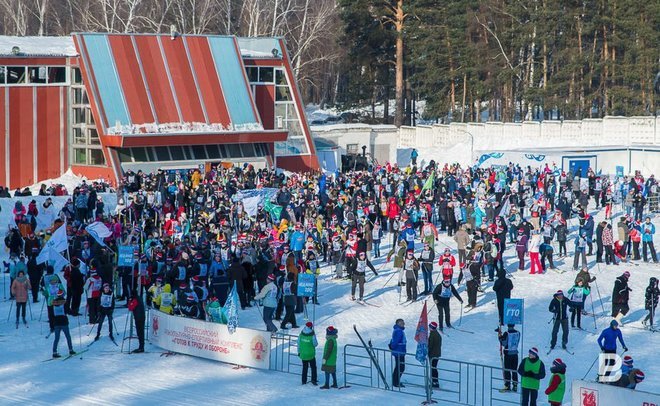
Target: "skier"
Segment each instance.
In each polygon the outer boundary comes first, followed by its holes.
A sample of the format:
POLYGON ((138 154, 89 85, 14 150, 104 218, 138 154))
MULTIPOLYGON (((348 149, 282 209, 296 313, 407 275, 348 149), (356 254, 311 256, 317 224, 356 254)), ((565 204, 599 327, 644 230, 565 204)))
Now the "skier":
POLYGON ((430 361, 431 368, 432 386, 434 388, 439 388, 438 375, 438 371, 437 366, 440 356, 441 358, 442 339, 441 335, 437 331, 439 325, 435 322, 431 322, 429 325, 428 348, 428 357, 430 361))
POLYGON ((569 300, 573 305, 570 310, 571 314, 571 327, 574 328, 577 320, 577 328, 581 330, 581 317, 585 302, 587 297, 590 293, 589 288, 584 287, 584 281, 578 277, 575 282, 575 285, 567 291, 569 300))
POLYGON ((540 256, 539 249, 542 242, 542 238, 540 230, 536 229, 532 231, 532 235, 530 240, 528 244, 528 249, 530 260, 531 267, 530 274, 543 273, 543 271, 540 260, 540 256))
POLYGON ((494 283, 492 289, 496 294, 498 311, 499 323, 500 326, 503 325, 503 312, 505 298, 506 299, 511 297, 511 292, 514 287, 512 281, 508 278, 506 278, 506 273, 504 269, 499 269, 497 273, 497 279, 494 283))
POLYGON ((553 315, 554 325, 553 323, 552 337, 550 346, 550 350, 554 349, 557 341, 558 332, 560 327, 562 328, 562 348, 565 349, 567 345, 569 332, 568 327, 568 318, 567 311, 568 307, 574 307, 573 303, 572 303, 564 297, 562 290, 558 290, 553 296, 549 306, 549 310, 553 315))
POLYGON ((84 289, 87 294, 87 301, 89 320, 89 324, 95 324, 98 319, 99 303, 101 296, 101 292, 103 283, 101 278, 93 267, 90 272, 90 276, 87 279, 85 284, 84 289))
POLYGON ((575 239, 575 251, 573 265, 573 270, 576 271, 578 270, 578 263, 581 257, 582 263, 582 267, 587 267, 586 250, 588 244, 587 239, 587 235, 585 232, 581 232, 575 239))
POLYGON ((403 319, 397 319, 393 327, 393 331, 389 346, 390 349, 394 358, 394 367, 392 373, 392 387, 403 387, 405 386, 399 381, 405 370, 406 339, 404 330, 405 328, 405 323, 403 319))
POLYGON ((302 383, 304 386, 307 382, 308 373, 307 372, 310 367, 311 369, 311 383, 316 386, 317 384, 317 368, 315 354, 316 356, 316 348, 318 344, 312 322, 307 322, 305 325, 298 338, 298 355, 302 362, 302 383))
POLYGON ((595 281, 596 277, 590 275, 588 268, 584 266, 577 275, 575 279, 575 282, 577 285, 577 281, 579 277, 583 282, 583 286, 586 288, 590 289, 590 283, 595 281))
POLYGON ((566 364, 559 358, 554 360, 550 371, 552 375, 550 382, 545 392, 548 397, 548 401, 551 406, 561 406, 564 397, 566 386, 566 364))
POLYGON ((388 263, 393 255, 394 259, 393 267, 396 272, 398 272, 398 286, 403 286, 406 284, 403 280, 403 265, 407 250, 407 245, 405 241, 399 240, 398 244, 392 247, 391 251, 387 255, 387 261, 388 263))
POLYGON ((452 294, 458 299, 461 304, 463 304, 463 300, 460 296, 456 289, 449 279, 446 279, 433 290, 433 299, 437 306, 438 310, 439 331, 443 331, 443 312, 445 321, 448 328, 451 328, 450 313, 449 303, 452 294))
POLYGON ((23 324, 27 326, 26 315, 26 307, 28 299, 28 293, 31 289, 30 282, 26 276, 24 270, 20 270, 11 285, 11 293, 15 299, 16 309, 16 327, 18 330, 19 324, 19 314, 22 313, 23 324))
POLYGON ((153 303, 159 311, 172 315, 174 311, 173 310, 174 306, 176 306, 177 302, 175 295, 171 291, 171 287, 169 283, 164 285, 162 292, 155 298, 154 297, 153 303))
POLYGON ((255 300, 259 300, 263 299, 263 310, 262 317, 268 331, 272 333, 277 332, 277 328, 273 323, 273 315, 276 309, 279 295, 279 290, 275 283, 275 275, 271 273, 268 277, 268 283, 263 288, 260 293, 255 296, 255 300))
POLYGON ((597 340, 598 343, 602 352, 616 354, 617 352, 617 346, 616 341, 618 339, 624 349, 624 353, 628 351, 621 332, 619 328, 619 324, 616 320, 612 320, 609 327, 603 330, 597 340))
POLYGON ((518 234, 515 246, 519 261, 518 270, 524 270, 525 264, 525 254, 527 253, 527 249, 528 237, 525 235, 523 227, 518 230, 518 234))
POLYGON ((73 347, 69 327, 69 322, 68 317, 65 312, 64 306, 66 301, 65 298, 65 293, 63 290, 59 290, 52 301, 53 312, 54 316, 53 320, 55 337, 52 348, 53 358, 60 358, 61 356, 58 352, 58 345, 61 333, 63 332, 67 341, 70 356, 77 354, 73 349, 73 347))
POLYGON ((477 240, 474 244, 472 249, 467 256, 468 262, 469 260, 468 271, 465 275, 466 284, 468 295, 468 303, 466 307, 467 311, 474 309, 477 304, 477 292, 480 288, 481 269, 483 264, 483 243, 477 240))
POLYGON ((295 314, 296 298, 297 286, 295 282, 294 274, 289 272, 282 284, 281 290, 282 292, 282 299, 285 310, 285 315, 280 325, 280 329, 286 329, 287 324, 290 323, 292 329, 297 329, 298 327, 295 314))
POLYGON ((144 342, 145 336, 144 332, 145 324, 145 309, 143 299, 138 295, 136 290, 133 290, 129 299, 127 305, 128 310, 133 313, 133 318, 135 326, 139 344, 138 348, 130 352, 132 353, 144 353, 144 342))
POLYGON ((648 262, 648 257, 647 255, 649 252, 653 262, 658 263, 658 260, 656 252, 653 241, 653 237, 655 233, 655 225, 651 223, 651 219, 647 216, 644 223, 642 225, 642 230, 643 258, 644 262, 648 262))
POLYGON ((367 267, 377 276, 378 274, 372 264, 367 257, 366 252, 360 252, 358 255, 357 260, 353 261, 353 265, 354 269, 351 269, 348 273, 352 275, 351 300, 355 300, 355 294, 356 288, 359 284, 359 297, 358 301, 363 301, 364 291, 364 287, 366 272, 367 267))
MULTIPOLYGON (((647 323, 651 330, 654 328, 655 309, 657 307, 660 295, 660 290, 658 286, 658 279, 655 277, 651 277, 649 280, 649 285, 646 290, 645 297, 645 308, 649 313, 642 322, 646 327, 647 323)), ((18 312, 17 314, 17 324, 18 322, 18 312)))
POLYGON ((443 280, 447 279, 451 281, 453 278, 454 267, 456 266, 456 261, 455 257, 451 253, 450 247, 446 247, 442 256, 440 256, 438 264, 442 267, 442 272, 443 280))
POLYGON ((507 324, 507 331, 502 334, 500 328, 497 329, 498 333, 498 338, 500 342, 501 354, 503 357, 502 363, 504 371, 504 391, 512 390, 513 392, 517 392, 518 382, 518 374, 516 370, 518 363, 518 346, 520 342, 521 335, 515 328, 515 324, 507 324))
POLYGON ((628 283, 630 272, 626 271, 615 280, 612 296, 612 311, 611 316, 617 320, 618 324, 623 325, 621 320, 629 311, 629 292, 633 290, 629 288, 628 283))
POLYGON ((95 339, 95 341, 99 339, 103 323, 107 316, 108 322, 109 336, 112 341, 114 341, 113 330, 113 315, 115 304, 115 300, 113 292, 110 288, 110 284, 104 283, 99 303, 99 313, 97 333, 95 339))
POLYGON ((322 364, 321 370, 325 373, 325 384, 319 388, 322 389, 328 389, 330 388, 329 384, 330 376, 332 376, 333 383, 332 387, 337 389, 336 365, 338 349, 337 344, 337 338, 338 330, 331 326, 326 329, 326 342, 324 348, 322 364))
POLYGON ((532 347, 529 351, 528 357, 523 359, 518 368, 517 372, 521 375, 522 397, 522 406, 536 406, 536 402, 540 385, 540 381, 545 377, 545 364, 539 359, 538 350, 536 347, 532 347))
POLYGON ((418 279, 418 272, 420 268, 420 265, 418 261, 414 256, 414 253, 412 249, 408 249, 405 256, 403 263, 403 269, 405 273, 406 281, 406 287, 407 301, 416 301, 418 293, 417 291, 418 279))
POLYGON ((428 242, 424 242, 424 246, 417 261, 421 262, 421 268, 423 276, 424 284, 424 291, 420 294, 427 295, 431 293, 433 289, 433 279, 432 275, 433 269, 433 263, 435 256, 435 252, 428 242))

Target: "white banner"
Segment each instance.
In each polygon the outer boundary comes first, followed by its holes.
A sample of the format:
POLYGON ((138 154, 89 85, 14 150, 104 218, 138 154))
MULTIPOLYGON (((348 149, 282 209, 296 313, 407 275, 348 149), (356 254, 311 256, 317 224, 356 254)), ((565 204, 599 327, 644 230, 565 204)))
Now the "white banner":
MULTIPOLYGON (((656 406, 660 405, 660 395, 642 391, 623 388, 611 385, 579 380, 574 380, 572 383, 572 400, 571 404, 574 406, 618 406, 622 405, 631 406, 656 406)), ((641 390, 646 383, 643 382, 638 385, 641 390)))
POLYGON ((169 351, 255 368, 264 369, 269 369, 270 345, 271 334, 269 332, 237 327, 233 334, 229 333, 227 325, 169 315, 157 311, 151 313, 151 343, 169 351))

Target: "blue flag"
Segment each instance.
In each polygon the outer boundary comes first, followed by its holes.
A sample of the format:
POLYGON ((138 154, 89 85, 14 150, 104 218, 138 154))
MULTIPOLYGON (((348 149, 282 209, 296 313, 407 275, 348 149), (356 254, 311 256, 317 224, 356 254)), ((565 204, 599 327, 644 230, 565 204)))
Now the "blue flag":
POLYGON ((228 321, 227 323, 228 331, 233 334, 238 326, 238 310, 240 303, 236 287, 236 283, 235 281, 224 307, 228 321))
POLYGON ((425 364, 428 353, 428 339, 429 335, 428 328, 428 321, 427 306, 425 301, 418 323, 416 331, 415 338, 414 338, 417 343, 416 358, 420 363, 425 364))

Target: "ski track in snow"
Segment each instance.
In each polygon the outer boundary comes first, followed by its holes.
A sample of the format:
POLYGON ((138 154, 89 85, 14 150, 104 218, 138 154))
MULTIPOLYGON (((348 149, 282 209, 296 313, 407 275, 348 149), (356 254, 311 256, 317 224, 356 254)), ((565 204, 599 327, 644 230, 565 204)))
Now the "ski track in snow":
MULTIPOLYGON (((205 403, 245 405, 281 405, 297 399, 329 400, 336 405, 348 405, 363 400, 411 405, 420 403, 424 398, 354 386, 345 390, 322 391, 310 385, 302 386, 298 375, 248 369, 234 369, 229 365, 183 355, 161 357, 161 350, 148 343, 146 347, 148 353, 133 355, 122 354, 107 337, 107 322, 104 326, 101 340, 83 354, 64 361, 40 362, 51 357, 53 337, 45 341, 48 328, 44 308, 42 322, 38 321, 42 302, 32 305, 33 320, 27 330, 22 324, 17 331, 13 322, 14 308, 8 324, 6 317, 12 302, 3 300, 0 305, 0 342, 5 350, 0 368, 0 380, 5 388, 0 393, 0 404, 51 405, 55 404, 116 405, 205 403)), ((558 289, 567 290, 573 285, 572 256, 555 261, 556 267, 568 271, 560 275, 551 271, 542 275, 530 275, 528 271, 519 272, 512 244, 508 244, 504 262, 514 277, 512 297, 525 299, 525 321, 522 355, 532 346, 538 347, 547 371, 541 390, 547 387, 552 359, 559 357, 568 365, 567 380, 581 379, 598 354, 597 335, 609 325, 613 280, 627 270, 631 272, 631 311, 624 319, 623 335, 637 368, 644 370, 646 378, 638 389, 660 393, 660 367, 657 362, 660 335, 626 325, 640 326, 644 316, 644 293, 650 277, 660 274, 660 265, 638 261, 640 266, 595 264, 595 256, 588 257, 591 273, 596 276, 605 311, 601 308, 595 283, 591 285, 598 327, 594 330, 594 317, 583 315, 582 326, 593 333, 570 329, 568 347, 575 357, 558 348, 546 356, 551 336, 550 313, 546 310, 553 294, 558 289)), ((406 306, 400 305, 396 274, 385 287, 384 282, 392 275, 392 263, 384 264, 392 237, 385 235, 381 258, 372 260, 380 276, 368 275, 364 299, 382 307, 364 306, 350 301, 350 281, 331 282, 334 269, 325 265, 319 283, 319 306, 315 307, 318 342, 317 359, 320 385, 324 378, 320 363, 326 327, 332 325, 339 329, 338 382, 343 385, 343 345, 360 343, 351 326, 356 324, 364 338, 378 348, 387 348, 395 318, 404 318, 408 353, 415 353, 415 329, 424 300, 406 306)), ((445 358, 496 366, 500 366, 499 349, 494 329, 497 325, 497 311, 492 283, 485 283, 485 294, 478 294, 478 308, 464 314, 459 328, 475 332, 471 334, 453 330, 443 337, 442 353, 445 358)), ((91 326, 82 318, 69 317, 74 348, 82 351, 93 339, 93 335, 87 336, 91 326)), ((256 307, 240 312, 240 326, 263 329, 263 323, 256 307)), ((116 337, 120 347, 128 310, 115 309, 116 337)), ((450 303, 452 324, 459 326, 460 303, 453 298, 450 303)), ((435 253, 442 252, 445 243, 455 248, 453 240, 442 233, 435 253)), ((437 320, 437 309, 428 295, 429 321, 437 320)), ((9 277, 3 273, 2 298, 8 293, 9 277)), ((66 340, 62 335, 59 346, 60 353, 66 354, 66 340)), ((465 301, 467 297, 464 284, 457 288, 465 301)), ((570 386, 568 386, 564 404, 570 404, 570 386)), ((301 313, 296 317, 299 325, 305 324, 301 313)), ((546 396, 539 393, 540 404, 546 404, 546 396)), ((586 379, 593 379, 597 372, 593 368, 586 379)), ((591 312, 591 299, 587 298, 586 310, 591 312)), ((602 220, 604 213, 596 213, 596 221, 602 220)), ((307 313, 312 317, 315 310, 310 306, 307 313)), ((573 251, 573 243, 568 241, 569 253, 573 251)), ((417 363, 412 357, 407 357, 407 363, 417 363)), ((660 222, 656 216, 654 222, 660 230, 660 222)), ((434 279, 440 269, 435 264, 434 279)), ((404 287, 400 300, 406 300, 404 287)), ((301 331, 297 329, 289 332, 296 335, 301 331)))

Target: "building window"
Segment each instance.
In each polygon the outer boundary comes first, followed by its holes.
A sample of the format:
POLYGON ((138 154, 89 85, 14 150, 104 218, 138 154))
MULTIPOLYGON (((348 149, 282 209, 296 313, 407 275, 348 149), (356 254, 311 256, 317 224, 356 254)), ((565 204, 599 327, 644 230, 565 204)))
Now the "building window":
POLYGON ((26 67, 19 67, 9 66, 6 67, 7 73, 7 84, 21 84, 26 82, 26 67))
POLYGON ((67 67, 31 66, 0 66, 0 86, 25 85, 33 85, 42 86, 67 84, 67 67))
POLYGON ((47 84, 47 67, 29 67, 28 70, 29 83, 47 84))
POLYGON ((359 144, 347 144, 346 147, 347 154, 352 155, 358 155, 359 153, 359 144))
POLYGON ((246 69, 246 74, 251 85, 252 84, 274 84, 274 67, 265 67, 247 66, 246 69))
MULTIPOLYGON (((98 132, 96 128, 88 98, 78 68, 72 68, 70 74, 72 83, 69 95, 71 107, 70 112, 71 121, 70 132, 70 142, 72 150, 73 164, 80 165, 105 166, 105 159, 103 154, 98 132), (76 81, 76 77, 80 78, 79 82, 76 81)), ((68 73, 65 68, 49 68, 47 78, 48 83, 66 83, 68 73)))

